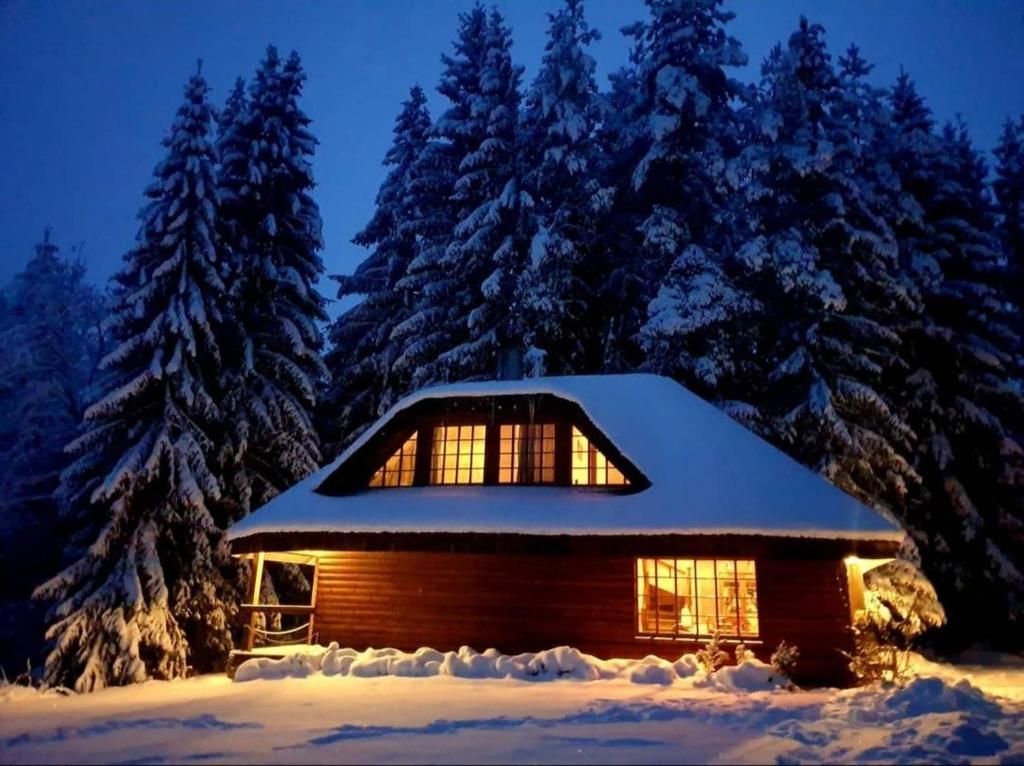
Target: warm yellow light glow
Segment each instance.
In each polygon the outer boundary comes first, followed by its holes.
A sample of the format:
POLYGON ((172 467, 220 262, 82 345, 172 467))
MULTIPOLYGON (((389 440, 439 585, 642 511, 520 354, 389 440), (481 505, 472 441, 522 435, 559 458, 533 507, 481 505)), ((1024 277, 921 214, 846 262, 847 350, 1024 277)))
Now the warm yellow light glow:
POLYGON ((755 562, 751 560, 721 559, 637 559, 637 604, 638 628, 640 632, 662 636, 680 636, 709 637, 718 632, 724 637, 741 638, 756 638, 759 634, 755 562))
POLYGON ((417 436, 417 432, 414 432, 393 455, 374 474, 371 478, 368 486, 372 488, 381 487, 412 486, 414 480, 417 436))
POLYGON ((484 479, 484 462, 486 431, 486 426, 482 425, 435 426, 433 433, 430 480, 431 484, 482 484, 484 479))
POLYGON ((555 478, 555 424, 516 425, 506 424, 499 427, 499 456, 498 479, 499 483, 553 483, 555 478))
POLYGON ((572 485, 626 485, 630 482, 577 428, 573 426, 572 433, 572 485))
POLYGON ((847 573, 848 593, 851 615, 851 619, 855 619, 858 612, 863 611, 865 607, 865 594, 864 575, 869 571, 894 560, 890 558, 868 559, 850 555, 844 559, 847 573))

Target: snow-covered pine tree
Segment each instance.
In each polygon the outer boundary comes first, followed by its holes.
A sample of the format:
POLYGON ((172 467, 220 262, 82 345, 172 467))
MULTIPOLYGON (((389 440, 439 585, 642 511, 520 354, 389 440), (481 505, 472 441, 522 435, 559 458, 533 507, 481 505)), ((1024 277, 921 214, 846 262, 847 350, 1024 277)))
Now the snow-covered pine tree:
POLYGON ((251 84, 248 105, 223 133, 219 148, 218 190, 222 205, 222 247, 231 266, 228 280, 229 308, 234 336, 226 363, 224 409, 230 429, 225 458, 228 496, 241 515, 259 506, 316 469, 322 458, 312 413, 327 373, 320 355, 323 344, 319 323, 326 321, 325 300, 315 288, 324 267, 318 253, 322 246, 320 211, 311 195, 314 184, 310 161, 317 142, 309 130, 310 120, 298 106, 305 77, 298 54, 293 52, 283 66, 275 48, 271 45, 251 84))
POLYGON ((597 301, 602 310, 596 323, 601 336, 601 371, 610 373, 634 370, 638 362, 629 336, 643 321, 650 289, 639 269, 637 255, 641 247, 640 225, 646 214, 632 187, 631 178, 632 171, 646 152, 649 137, 641 109, 640 90, 636 62, 631 62, 610 75, 611 90, 603 95, 603 115, 597 134, 597 173, 601 187, 596 206, 602 216, 597 251, 600 257, 596 269, 600 282, 597 301))
POLYGON ((639 90, 638 112, 644 129, 646 150, 632 170, 632 187, 643 219, 639 225, 640 247, 631 256, 634 271, 646 289, 631 325, 620 330, 619 342, 631 343, 645 318, 646 308, 672 263, 693 245, 686 257, 718 258, 724 235, 719 229, 720 215, 728 196, 724 173, 727 158, 735 154, 735 126, 730 101, 739 94, 742 86, 728 75, 728 69, 746 64, 747 58, 738 41, 726 33, 725 27, 735 14, 722 10, 722 0, 646 0, 651 18, 624 30, 636 40, 632 54, 636 67, 639 90))
POLYGON ((882 385, 891 371, 900 368, 900 340, 893 328, 907 304, 898 268, 896 241, 877 208, 875 170, 869 167, 873 145, 862 136, 849 107, 852 70, 834 71, 822 38, 824 29, 803 19, 785 49, 777 49, 765 63, 760 112, 753 117, 757 139, 744 150, 750 173, 744 188, 746 207, 758 227, 735 251, 765 308, 763 354, 767 367, 764 411, 772 413, 777 439, 791 455, 808 464, 846 490, 873 504, 900 505, 917 477, 907 458, 912 433, 895 413, 882 385))
POLYGON ((456 276, 443 267, 443 258, 455 226, 454 209, 450 200, 456 173, 454 145, 435 136, 433 127, 430 137, 414 165, 409 187, 410 205, 416 212, 417 241, 413 258, 395 288, 405 296, 408 315, 393 328, 389 341, 400 351, 392 364, 391 379, 397 392, 399 381, 407 390, 426 378, 426 365, 451 343, 453 332, 448 309, 449 296, 460 287, 456 276))
POLYGON ((4 356, 0 364, 0 537, 0 666, 10 669, 42 659, 43 605, 31 602, 32 589, 59 570, 64 541, 54 492, 68 460, 63 450, 76 433, 84 408, 84 401, 102 354, 103 334, 100 330, 104 306, 102 293, 84 280, 85 268, 80 260, 62 258, 47 231, 34 256, 14 279, 10 291, 12 305, 0 325, 0 345, 4 356))
POLYGON ((999 229, 1006 253, 1010 282, 1010 296, 1018 307, 1016 329, 1018 335, 1024 334, 1024 114, 1017 121, 1007 120, 1004 124, 999 143, 994 151, 997 161, 992 185, 996 200, 999 219, 999 229))
POLYGON ((917 435, 915 464, 924 481, 924 492, 911 504, 904 520, 921 553, 923 569, 935 585, 949 618, 946 634, 953 641, 965 643, 980 637, 1012 643, 1024 618, 1024 562, 1019 553, 1024 547, 1024 453, 1020 444, 1022 402, 1018 363, 1014 353, 1021 341, 1012 329, 1013 313, 1006 295, 1006 276, 985 181, 986 169, 962 124, 948 125, 936 135, 931 115, 907 77, 901 77, 893 91, 894 166, 905 194, 901 246, 924 302, 924 312, 902 330, 907 371, 899 395, 905 416, 917 435))
POLYGON ((237 77, 230 93, 225 101, 224 106, 217 115, 217 133, 216 142, 218 147, 227 148, 231 145, 225 142, 226 135, 237 123, 248 107, 245 78, 237 77))
POLYGON ((520 339, 514 337, 511 319, 515 285, 527 252, 531 201, 522 188, 516 154, 520 94, 519 85, 522 69, 511 62, 511 34, 498 10, 487 13, 479 5, 461 19, 456 55, 445 59, 446 66, 440 89, 452 105, 438 120, 434 134, 449 143, 458 167, 451 198, 456 220, 452 238, 439 260, 440 268, 457 281, 457 288, 439 290, 447 301, 446 324, 451 335, 435 359, 426 362, 413 377, 414 386, 433 381, 488 377, 494 374, 499 347, 520 345, 520 339))
POLYGON ((391 168, 377 195, 375 212, 366 227, 353 238, 355 243, 373 250, 351 276, 336 276, 339 286, 338 297, 361 295, 363 300, 340 316, 330 329, 332 347, 325 359, 332 376, 332 386, 324 398, 323 417, 325 438, 330 443, 339 444, 381 414, 405 392, 409 381, 403 377, 394 378, 392 368, 402 349, 392 338, 393 330, 410 315, 411 295, 396 285, 406 276, 409 264, 416 253, 419 232, 417 198, 411 191, 415 168, 427 144, 430 119, 423 90, 414 85, 395 122, 393 142, 384 159, 384 164, 391 168))
POLYGON ((409 187, 411 205, 417 212, 418 242, 406 274, 396 285, 410 300, 409 316, 394 328, 391 339, 401 350, 393 365, 392 374, 396 380, 410 381, 412 389, 432 380, 437 371, 431 366, 443 350, 450 349, 455 342, 458 319, 451 309, 457 292, 466 289, 460 274, 452 271, 445 260, 457 221, 457 206, 452 199, 461 160, 468 153, 472 136, 458 128, 470 120, 472 102, 479 90, 479 78, 487 43, 488 15, 479 4, 468 12, 459 15, 459 26, 452 53, 442 55, 443 72, 437 89, 450 104, 431 127, 426 144, 415 163, 409 187))
POLYGON ((605 208, 598 180, 596 129, 601 119, 601 104, 594 73, 595 62, 585 49, 600 36, 585 21, 582 0, 566 0, 563 8, 549 16, 548 39, 540 70, 527 97, 520 153, 527 158, 524 184, 534 203, 537 230, 530 245, 530 260, 521 273, 517 287, 516 312, 517 334, 523 338, 527 374, 531 376, 599 371, 601 362, 601 337, 595 297, 599 275, 597 267, 600 217, 605 208))
POLYGON ((229 628, 234 599, 225 593, 220 571, 226 557, 214 510, 222 492, 212 464, 221 414, 215 402, 223 339, 223 286, 216 267, 217 252, 213 238, 216 210, 213 148, 209 140, 212 118, 205 80, 197 73, 186 83, 185 100, 164 143, 168 151, 148 189, 138 241, 118 275, 109 327, 116 347, 102 360, 110 386, 85 412, 86 430, 68 448, 75 460, 62 476, 65 497, 86 497, 104 522, 98 536, 82 557, 37 590, 37 597, 56 601, 48 634, 53 643, 45 671, 50 683, 68 683, 81 692, 106 686, 183 675, 189 664, 206 671, 223 662, 231 643, 229 628))

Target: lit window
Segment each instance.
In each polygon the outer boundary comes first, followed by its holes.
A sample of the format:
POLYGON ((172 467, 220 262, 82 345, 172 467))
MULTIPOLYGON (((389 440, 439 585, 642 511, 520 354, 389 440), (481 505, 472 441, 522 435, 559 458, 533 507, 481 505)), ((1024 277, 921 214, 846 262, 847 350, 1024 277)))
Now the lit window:
POLYGON ((374 473, 369 482, 369 487, 384 487, 411 486, 414 480, 417 435, 415 431, 399 449, 389 458, 385 464, 374 473))
POLYGON ((482 484, 484 479, 484 464, 486 427, 482 425, 462 425, 434 427, 433 437, 430 480, 432 484, 482 484))
POLYGON ((621 471, 610 462, 577 428, 573 426, 572 435, 572 485, 625 485, 629 483, 621 471))
POLYGON ((543 424, 541 425, 500 425, 498 483, 552 483, 555 479, 555 424, 543 424))
POLYGON ((670 637, 710 637, 716 633, 728 638, 756 638, 759 634, 755 565, 753 560, 715 559, 638 559, 636 590, 639 633, 670 637))

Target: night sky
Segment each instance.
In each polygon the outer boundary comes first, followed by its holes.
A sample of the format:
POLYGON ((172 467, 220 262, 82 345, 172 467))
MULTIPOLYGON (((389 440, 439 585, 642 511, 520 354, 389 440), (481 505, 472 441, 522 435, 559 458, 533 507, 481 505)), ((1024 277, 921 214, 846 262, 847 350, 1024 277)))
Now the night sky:
MULTIPOLYGON (((55 240, 66 248, 79 243, 93 281, 108 277, 132 243, 143 191, 162 152, 159 142, 181 100, 183 84, 200 58, 218 104, 237 75, 250 76, 268 43, 300 51, 309 77, 303 103, 321 143, 314 165, 325 232, 327 273, 349 272, 365 253, 348 241, 370 215, 395 114, 411 83, 420 82, 430 93, 434 115, 442 102, 433 90, 440 71, 439 54, 450 50, 458 12, 472 7, 472 0, 300 0, 254 1, 196 0, 117 2, 91 0, 0 0, 0 282, 23 267, 46 224, 53 225, 55 240)), ((1006 116, 1024 113, 1024 6, 1019 0, 748 0, 727 4, 738 13, 730 32, 741 40, 752 62, 741 77, 756 78, 760 61, 774 43, 789 36, 802 12, 825 25, 833 55, 855 41, 875 67, 874 81, 889 85, 902 67, 908 70, 940 119, 963 114, 979 147, 991 150, 1006 116)), ((641 0, 588 0, 586 13, 605 38, 593 47, 601 81, 626 60, 628 46, 618 29, 646 15, 641 0)), ((514 31, 516 61, 526 66, 528 84, 542 53, 547 11, 559 6, 558 0, 507 0, 498 3, 514 31)))

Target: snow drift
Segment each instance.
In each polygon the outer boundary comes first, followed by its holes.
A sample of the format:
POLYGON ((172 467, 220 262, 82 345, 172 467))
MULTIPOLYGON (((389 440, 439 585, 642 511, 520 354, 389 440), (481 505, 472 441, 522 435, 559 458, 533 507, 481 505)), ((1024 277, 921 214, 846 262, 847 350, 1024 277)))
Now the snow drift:
POLYGON ((535 653, 505 655, 492 648, 480 653, 465 645, 457 651, 441 652, 424 646, 411 654, 393 648, 369 649, 361 652, 332 643, 327 647, 314 646, 279 659, 258 657, 247 660, 235 672, 235 682, 308 676, 312 675, 365 677, 396 676, 416 677, 445 676, 464 678, 508 678, 529 681, 547 681, 561 679, 584 681, 624 679, 637 684, 669 685, 683 679, 691 680, 692 685, 725 691, 761 691, 788 687, 788 680, 772 666, 752 658, 707 674, 701 670, 695 655, 687 654, 673 662, 651 655, 638 660, 620 659, 603 660, 570 647, 562 646, 535 653))

